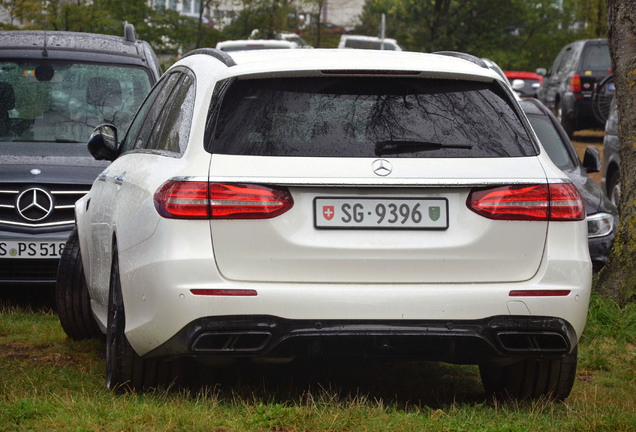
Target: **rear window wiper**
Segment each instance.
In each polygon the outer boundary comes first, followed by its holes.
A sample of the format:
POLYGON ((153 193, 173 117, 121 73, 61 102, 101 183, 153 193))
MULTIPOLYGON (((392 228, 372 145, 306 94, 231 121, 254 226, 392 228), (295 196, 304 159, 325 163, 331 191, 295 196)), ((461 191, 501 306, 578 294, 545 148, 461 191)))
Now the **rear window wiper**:
POLYGON ((472 144, 458 143, 443 143, 414 140, 399 139, 397 140, 387 140, 377 141, 375 144, 375 154, 378 156, 389 153, 396 154, 420 151, 437 150, 445 148, 466 149, 472 149, 473 145, 472 144))

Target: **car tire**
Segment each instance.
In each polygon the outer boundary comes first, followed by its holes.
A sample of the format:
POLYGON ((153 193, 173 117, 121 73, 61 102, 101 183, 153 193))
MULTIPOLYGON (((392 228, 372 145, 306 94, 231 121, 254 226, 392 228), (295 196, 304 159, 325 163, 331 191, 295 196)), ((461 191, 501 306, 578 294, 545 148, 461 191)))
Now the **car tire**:
POLYGON ((501 367, 492 365, 480 365, 480 372, 483 385, 488 395, 498 398, 521 400, 529 400, 543 398, 559 401, 566 399, 572 388, 575 380, 577 360, 577 347, 573 352, 559 358, 550 358, 526 359, 513 364, 501 367))
POLYGON ((621 189, 620 176, 620 172, 616 171, 612 175, 608 184, 608 196, 610 200, 614 203, 617 208, 620 208, 620 197, 621 189))
POLYGON ((572 139, 575 128, 575 124, 574 120, 569 119, 564 113, 561 101, 557 101, 555 109, 557 118, 559 122, 562 126, 569 138, 572 139))
POLYGON ((75 227, 71 232, 61 256, 58 270, 55 291, 55 303, 61 325, 66 334, 73 340, 80 340, 103 337, 102 333, 91 310, 89 296, 82 261, 77 228, 75 227))
POLYGON ((168 360, 154 359, 143 359, 136 353, 130 344, 124 332, 125 326, 125 314, 119 270, 117 248, 115 247, 113 255, 109 293, 106 342, 106 388, 121 393, 128 391, 141 391, 151 388, 166 387, 173 383, 176 379, 174 363, 168 360))

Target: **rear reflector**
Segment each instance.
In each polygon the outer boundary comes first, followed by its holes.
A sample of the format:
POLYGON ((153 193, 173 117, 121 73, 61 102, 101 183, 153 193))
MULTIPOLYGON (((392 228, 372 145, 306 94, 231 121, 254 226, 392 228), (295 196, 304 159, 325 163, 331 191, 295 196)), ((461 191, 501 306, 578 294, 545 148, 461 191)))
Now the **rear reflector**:
POLYGON ((468 208, 480 215, 490 219, 501 220, 569 221, 576 221, 585 219, 584 205, 580 194, 575 186, 568 183, 564 183, 544 185, 516 185, 474 190, 470 193, 466 204, 468 208))
POLYGON ((190 289, 191 293, 195 295, 206 296, 247 296, 245 297, 257 296, 257 291, 248 289, 190 289))
POLYGON ((273 187, 251 184, 227 184, 192 181, 168 181, 161 186, 154 195, 154 201, 155 207, 160 215, 165 218, 182 219, 263 219, 275 217, 289 210, 293 205, 292 196, 286 188, 273 187))
POLYGON ((571 291, 569 290, 513 290, 509 292, 509 296, 514 297, 549 297, 568 296, 571 291))

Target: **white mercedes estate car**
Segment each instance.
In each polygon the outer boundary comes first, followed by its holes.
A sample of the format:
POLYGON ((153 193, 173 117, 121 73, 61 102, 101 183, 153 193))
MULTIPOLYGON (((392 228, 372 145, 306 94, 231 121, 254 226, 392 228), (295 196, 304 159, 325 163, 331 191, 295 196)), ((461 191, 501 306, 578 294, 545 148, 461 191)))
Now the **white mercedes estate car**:
POLYGON ((141 389, 168 384, 180 358, 193 358, 206 363, 237 358, 279 361, 310 357, 350 359, 427 360, 479 365, 486 393, 515 398, 567 398, 575 378, 578 342, 586 321, 592 273, 583 200, 569 178, 550 161, 507 85, 478 58, 459 53, 432 54, 361 50, 289 50, 225 53, 212 48, 190 52, 166 72, 139 110, 127 132, 104 124, 95 130, 87 146, 95 158, 113 161, 75 205, 77 227, 65 247, 58 274, 57 295, 61 324, 71 339, 107 335, 106 380, 110 389, 141 389))

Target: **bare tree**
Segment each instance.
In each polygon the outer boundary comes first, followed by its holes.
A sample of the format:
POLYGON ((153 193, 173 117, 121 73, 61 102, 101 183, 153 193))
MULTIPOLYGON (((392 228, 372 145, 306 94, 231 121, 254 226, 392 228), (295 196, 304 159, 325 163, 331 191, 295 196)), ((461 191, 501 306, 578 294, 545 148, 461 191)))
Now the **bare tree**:
POLYGON ((612 60, 619 119, 619 151, 621 162, 621 220, 614 246, 608 263, 603 270, 599 282, 600 290, 622 303, 636 300, 636 145, 636 8, 633 0, 607 0, 607 33, 612 60))

